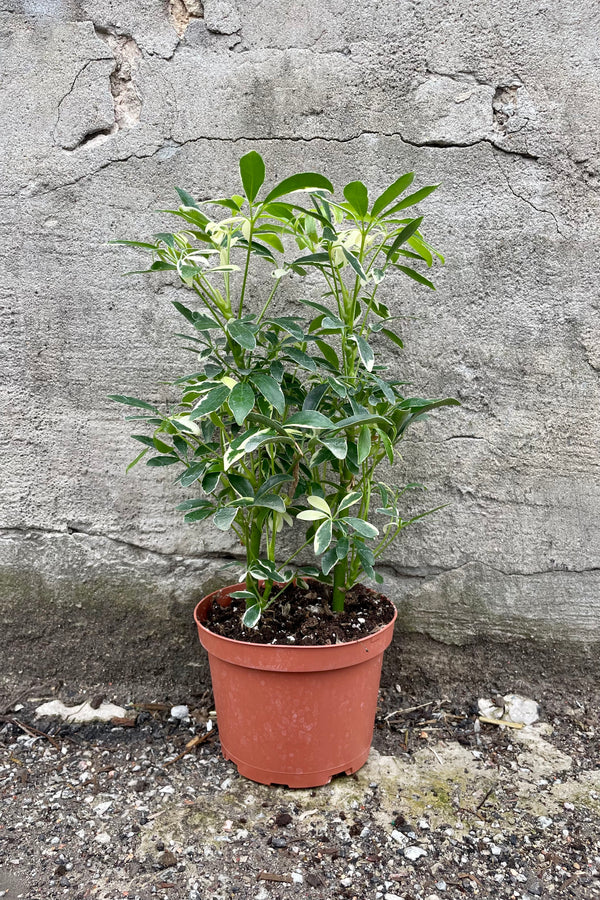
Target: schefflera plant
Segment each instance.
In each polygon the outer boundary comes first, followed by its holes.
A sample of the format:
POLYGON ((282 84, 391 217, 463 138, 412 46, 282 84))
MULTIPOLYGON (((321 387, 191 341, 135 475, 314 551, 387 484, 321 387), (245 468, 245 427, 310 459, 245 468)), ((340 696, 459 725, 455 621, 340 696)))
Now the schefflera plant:
POLYGON ((374 563, 403 528, 420 516, 404 521, 398 511, 401 492, 375 480, 375 469, 385 458, 393 464, 397 445, 409 425, 437 406, 456 404, 457 400, 406 398, 399 392, 403 383, 385 378, 385 364, 377 364, 369 339, 377 333, 401 348, 402 340, 393 329, 394 315, 375 297, 380 284, 392 272, 400 272, 433 289, 432 283, 400 258, 432 263, 435 252, 419 233, 422 218, 407 218, 404 212, 435 189, 431 186, 398 200, 411 184, 413 175, 402 176, 369 207, 366 187, 354 181, 344 189, 345 201, 334 201, 331 181, 316 173, 300 173, 285 179, 259 199, 265 176, 264 161, 254 150, 240 159, 240 172, 244 193, 197 203, 189 193, 178 189, 181 206, 168 211, 184 221, 184 229, 154 234, 152 241, 115 241, 149 251, 153 262, 144 272, 173 272, 200 303, 200 311, 177 301, 173 304, 194 332, 182 335, 188 349, 198 357, 200 368, 175 380, 182 398, 167 411, 131 396, 113 395, 111 399, 142 410, 127 417, 145 423, 153 433, 132 435, 144 446, 130 467, 155 450, 146 465, 157 467, 178 465, 177 481, 202 493, 178 504, 188 523, 211 519, 221 531, 233 530, 246 551, 245 589, 234 594, 246 600, 245 625, 251 628, 297 572, 333 581, 333 610, 342 610, 347 590, 364 574, 380 582, 374 563), (315 268, 324 279, 320 298, 300 300, 311 316, 271 314, 273 301, 290 273, 303 278, 315 268), (284 524, 292 525, 294 515, 307 529, 286 562, 278 564, 277 539, 284 524), (287 568, 310 542, 321 566, 287 568), (371 520, 374 490, 383 503, 374 511, 387 518, 381 533, 371 520), (209 216, 215 208, 227 211, 218 219, 209 216), (247 302, 250 282, 253 286, 252 310, 247 302))

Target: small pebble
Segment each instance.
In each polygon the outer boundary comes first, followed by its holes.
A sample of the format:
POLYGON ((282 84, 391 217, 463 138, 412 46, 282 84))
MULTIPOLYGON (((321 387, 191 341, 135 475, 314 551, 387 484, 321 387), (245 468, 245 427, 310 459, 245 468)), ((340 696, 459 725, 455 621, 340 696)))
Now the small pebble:
POLYGON ((415 861, 421 857, 427 855, 427 851, 420 847, 416 846, 411 846, 404 849, 404 856, 411 861, 415 861))
POLYGON ((172 707, 170 713, 171 717, 179 720, 183 720, 189 718, 189 709, 187 705, 177 705, 172 707))

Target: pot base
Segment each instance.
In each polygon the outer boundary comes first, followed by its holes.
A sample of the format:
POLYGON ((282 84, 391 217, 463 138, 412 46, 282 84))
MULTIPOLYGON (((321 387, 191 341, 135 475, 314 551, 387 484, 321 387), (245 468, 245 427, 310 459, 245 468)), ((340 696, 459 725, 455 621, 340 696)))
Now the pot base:
POLYGON ((294 774, 287 772, 271 772, 245 763, 221 745, 223 757, 235 764, 240 775, 260 784, 280 786, 284 786, 293 789, 310 788, 322 786, 328 784, 334 776, 342 774, 351 775, 359 770, 366 763, 370 751, 370 747, 347 764, 315 772, 305 772, 294 774))

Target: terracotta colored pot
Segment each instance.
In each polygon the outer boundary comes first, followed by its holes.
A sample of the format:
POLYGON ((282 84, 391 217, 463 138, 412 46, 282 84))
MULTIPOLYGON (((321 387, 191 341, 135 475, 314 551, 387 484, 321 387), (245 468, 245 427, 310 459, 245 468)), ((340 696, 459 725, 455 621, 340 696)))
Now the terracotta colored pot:
POLYGON ((352 642, 320 646, 296 646, 248 643, 221 637, 203 626, 212 602, 225 606, 231 602, 228 594, 245 586, 239 584, 224 588, 205 597, 196 607, 194 615, 201 643, 208 652, 223 757, 234 762, 244 777, 265 784, 281 784, 296 788, 327 784, 336 773, 354 773, 366 762, 371 744, 377 703, 383 652, 391 642, 396 616, 377 633, 352 642))

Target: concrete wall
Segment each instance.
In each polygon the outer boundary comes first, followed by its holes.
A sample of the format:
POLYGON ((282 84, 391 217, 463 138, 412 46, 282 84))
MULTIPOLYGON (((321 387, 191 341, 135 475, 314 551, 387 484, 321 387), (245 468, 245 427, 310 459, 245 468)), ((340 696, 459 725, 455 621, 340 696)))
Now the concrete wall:
POLYGON ((105 395, 116 391, 161 400, 160 380, 181 372, 184 356, 173 350, 172 333, 181 326, 169 302, 179 291, 168 279, 121 278, 137 255, 106 245, 115 236, 138 237, 161 229, 176 184, 204 197, 237 188, 237 159, 251 147, 263 153, 271 180, 301 169, 323 170, 339 186, 360 175, 374 193, 403 171, 415 169, 420 183, 443 182, 427 203, 428 235, 448 256, 435 294, 407 283, 393 300, 401 312, 418 317, 405 326, 407 348, 396 368, 423 395, 452 394, 464 401, 461 410, 443 412, 415 428, 395 477, 429 484, 428 503, 450 505, 406 535, 387 559, 388 591, 399 602, 403 625, 456 643, 480 636, 596 641, 600 636, 600 349, 598 265, 600 250, 600 9, 593 0, 529 2, 409 0, 293 2, 289 0, 120 0, 0 0, 2 142, 1 223, 2 492, 0 546, 3 635, 17 635, 5 658, 23 656, 41 630, 61 666, 61 633, 72 648, 94 617, 115 629, 116 648, 139 614, 168 626, 219 576, 219 561, 235 548, 202 525, 184 527, 173 507, 179 495, 164 477, 149 469, 123 474, 132 453, 127 424, 105 395))

